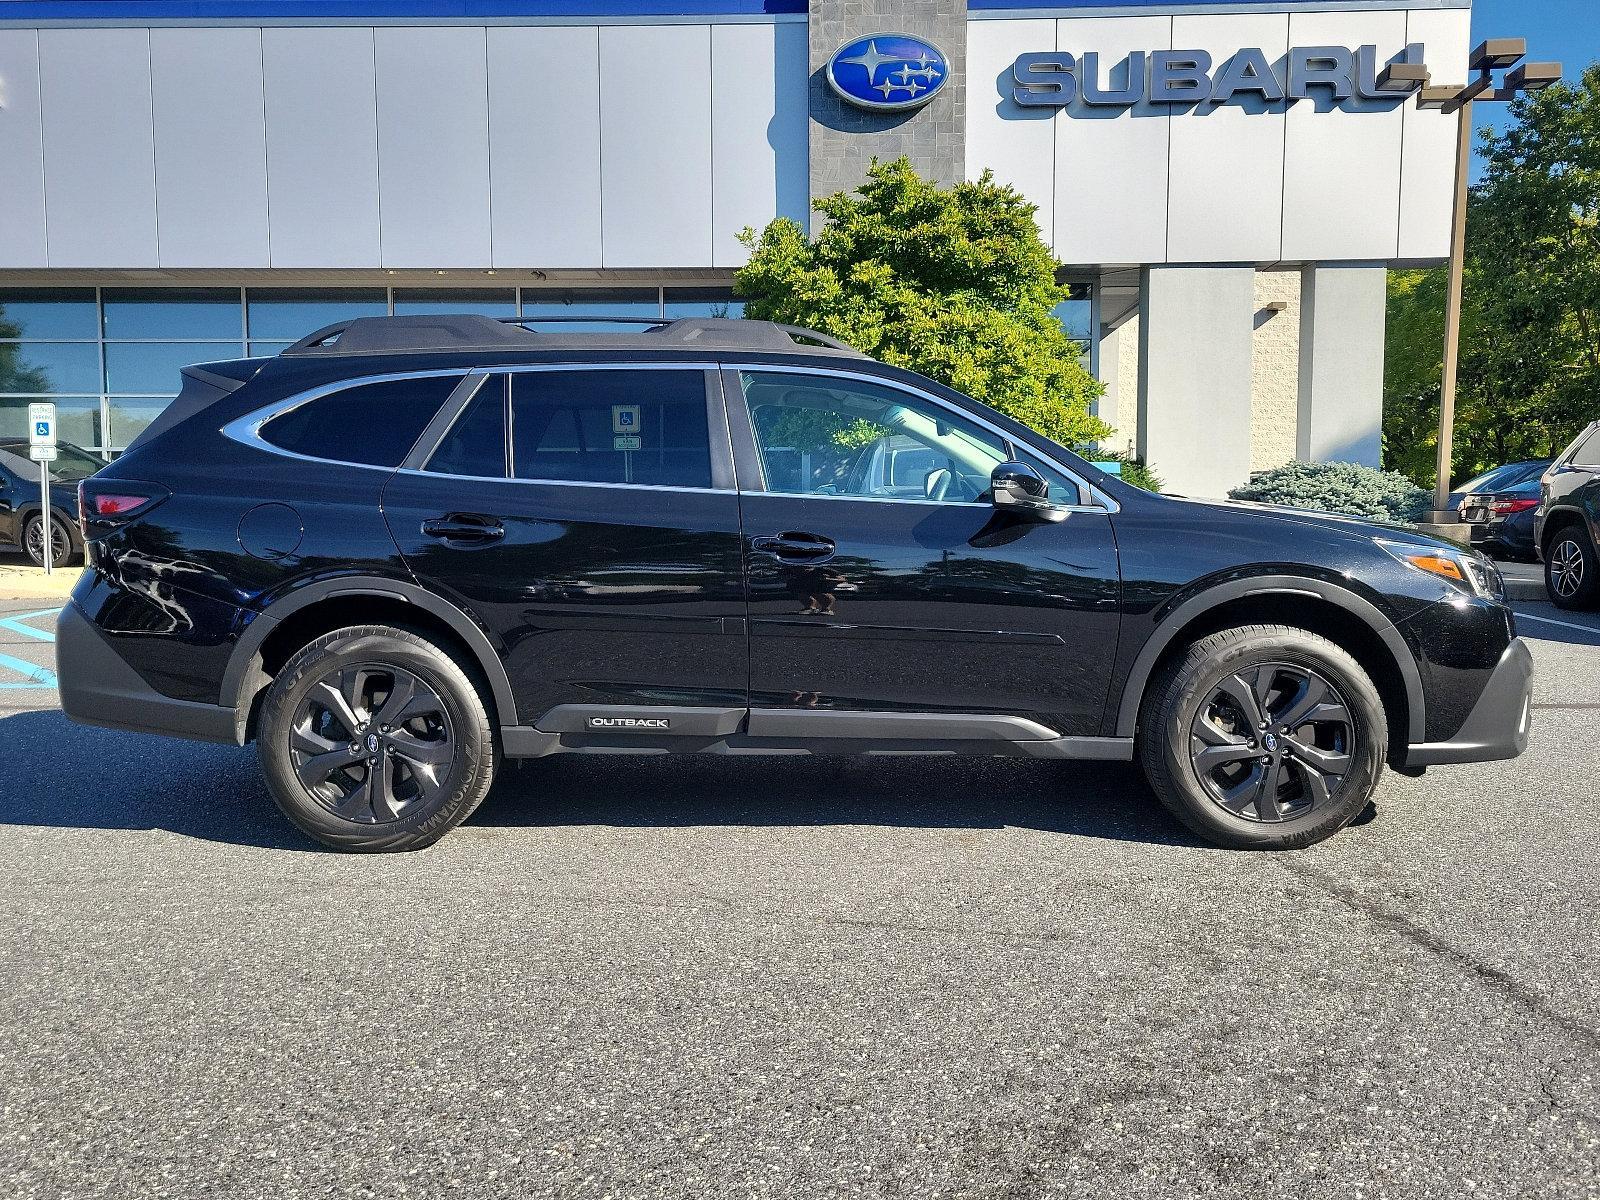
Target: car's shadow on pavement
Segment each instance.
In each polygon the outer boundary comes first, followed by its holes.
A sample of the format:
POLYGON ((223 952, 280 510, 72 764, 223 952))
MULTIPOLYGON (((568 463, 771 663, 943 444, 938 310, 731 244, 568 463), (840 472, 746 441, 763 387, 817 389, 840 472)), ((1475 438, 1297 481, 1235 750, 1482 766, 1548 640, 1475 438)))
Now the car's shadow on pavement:
MULTIPOLYGON (((1074 836, 1181 846, 1197 844, 1157 803, 1133 765, 955 757, 568 756, 506 763, 496 785, 467 827, 528 830, 583 825, 622 827, 874 825, 949 829, 1019 827, 1074 836)), ((4 763, 0 826, 165 831, 202 840, 274 849, 320 850, 279 814, 261 777, 255 751, 79 726, 52 708, 0 716, 0 758, 4 763)))

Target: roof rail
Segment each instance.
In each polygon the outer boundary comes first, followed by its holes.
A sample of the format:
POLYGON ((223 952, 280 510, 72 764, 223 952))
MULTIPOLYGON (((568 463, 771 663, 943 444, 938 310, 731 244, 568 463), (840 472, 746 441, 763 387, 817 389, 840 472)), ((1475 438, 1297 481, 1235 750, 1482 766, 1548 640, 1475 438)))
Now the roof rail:
POLYGON ((374 354, 431 351, 517 351, 582 348, 611 349, 678 346, 715 352, 746 350, 787 351, 822 349, 856 355, 856 351, 843 342, 812 330, 758 320, 716 318, 616 317, 583 315, 494 318, 479 314, 444 314, 416 316, 359 317, 334 323, 313 332, 282 351, 285 356, 374 354), (639 331, 574 334, 536 330, 527 326, 572 322, 606 325, 625 324, 642 326, 639 331))

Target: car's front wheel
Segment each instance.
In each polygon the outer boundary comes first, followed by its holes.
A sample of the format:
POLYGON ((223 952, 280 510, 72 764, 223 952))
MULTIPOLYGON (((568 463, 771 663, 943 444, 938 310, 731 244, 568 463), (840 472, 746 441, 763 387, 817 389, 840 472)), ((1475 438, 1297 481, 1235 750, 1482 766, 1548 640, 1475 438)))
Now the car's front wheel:
POLYGON ((467 817, 485 797, 493 780, 496 751, 492 725, 478 685, 450 653, 412 630, 383 626, 336 629, 294 653, 275 678, 263 706, 259 731, 259 753, 271 791, 283 812, 307 834, 334 848, 363 851, 400 851, 427 847, 467 817))
POLYGON ((1354 659, 1331 641, 1306 631, 1284 626, 1248 626, 1203 637, 1171 661, 1153 683, 1141 714, 1139 745, 1143 768, 1158 798, 1185 826, 1209 842, 1232 848, 1289 849, 1315 844, 1343 828, 1365 808, 1381 775, 1387 744, 1386 714, 1375 686, 1354 659))
POLYGON ((1580 525, 1568 524, 1559 529, 1551 539, 1544 555, 1547 593, 1558 607, 1571 610, 1583 610, 1600 606, 1600 566, 1594 544, 1580 525))

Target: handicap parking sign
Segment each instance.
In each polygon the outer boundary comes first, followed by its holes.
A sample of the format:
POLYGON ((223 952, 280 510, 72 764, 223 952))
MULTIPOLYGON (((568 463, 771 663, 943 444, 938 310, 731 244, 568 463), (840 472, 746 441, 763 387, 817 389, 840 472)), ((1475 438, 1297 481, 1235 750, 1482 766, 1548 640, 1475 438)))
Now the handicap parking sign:
POLYGON ((641 405, 613 405, 612 409, 613 415, 613 434, 637 434, 640 428, 640 421, 641 405))

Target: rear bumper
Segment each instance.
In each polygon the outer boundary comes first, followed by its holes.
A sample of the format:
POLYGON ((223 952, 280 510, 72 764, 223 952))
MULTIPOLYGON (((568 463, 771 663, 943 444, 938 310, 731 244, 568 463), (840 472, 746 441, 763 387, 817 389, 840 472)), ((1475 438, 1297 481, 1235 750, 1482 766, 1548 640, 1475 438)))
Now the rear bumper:
POLYGON ((1413 744, 1407 751, 1405 765, 1412 767, 1491 761, 1518 757, 1526 748, 1530 730, 1533 664, 1531 654, 1522 639, 1516 637, 1505 650, 1482 694, 1459 731, 1449 742, 1413 744))
POLYGON ((233 709, 167 697, 154 690, 107 642, 75 601, 63 608, 57 624, 57 672, 61 705, 67 716, 78 723, 132 731, 238 745, 243 745, 242 729, 233 709))

